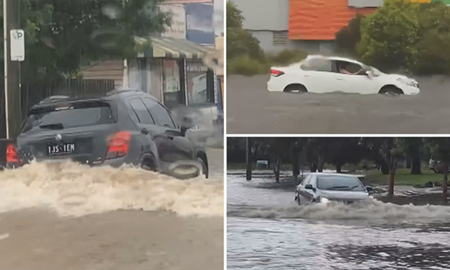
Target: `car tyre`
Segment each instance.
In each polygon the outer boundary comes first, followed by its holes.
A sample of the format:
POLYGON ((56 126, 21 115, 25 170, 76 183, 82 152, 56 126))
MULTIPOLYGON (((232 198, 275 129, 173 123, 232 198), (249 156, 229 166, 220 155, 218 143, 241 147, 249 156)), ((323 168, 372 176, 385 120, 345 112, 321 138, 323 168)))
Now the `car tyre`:
POLYGON ((404 94, 402 90, 397 88, 398 87, 390 86, 386 86, 381 89, 379 93, 382 94, 384 94, 392 96, 397 96, 403 94, 404 94))
POLYGON ((198 157, 197 160, 197 161, 202 167, 202 173, 205 177, 207 180, 209 176, 209 170, 202 158, 198 157))
POLYGON ((284 90, 284 92, 293 93, 306 93, 308 92, 305 86, 298 84, 294 85, 291 85, 287 86, 284 90))

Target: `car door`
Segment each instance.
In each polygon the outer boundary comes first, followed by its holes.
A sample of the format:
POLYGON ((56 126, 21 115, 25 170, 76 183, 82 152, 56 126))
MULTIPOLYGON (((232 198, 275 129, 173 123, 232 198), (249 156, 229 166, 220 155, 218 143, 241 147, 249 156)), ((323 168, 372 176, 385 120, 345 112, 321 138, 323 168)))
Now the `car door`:
POLYGON ((310 175, 306 180, 302 186, 299 192, 299 194, 301 201, 302 204, 310 204, 313 200, 315 196, 313 195, 315 195, 313 191, 305 188, 307 184, 312 184, 316 181, 313 180, 316 178, 315 175, 310 175))
MULTIPOLYGON (((130 115, 134 120, 136 122, 142 133, 149 135, 153 138, 164 133, 164 130, 158 127, 145 106, 142 100, 138 97, 134 97, 125 101, 126 104, 130 111, 130 115)), ((144 152, 150 151, 151 147, 150 144, 146 144, 144 148, 144 152)))
MULTIPOLYGON (((376 84, 370 77, 363 73, 359 74, 344 74, 339 72, 339 67, 337 67, 336 78, 336 84, 339 92, 352 93, 359 93, 364 94, 376 92, 377 94, 378 90, 374 90, 374 86, 376 89, 376 84)), ((344 63, 348 71, 352 73, 356 73, 362 69, 362 66, 356 63, 339 61, 341 64, 344 63)))
POLYGON ((333 64, 331 60, 327 59, 314 59, 307 63, 301 65, 303 79, 305 82, 305 86, 309 92, 318 93, 324 93, 337 91, 336 80, 337 80, 334 72, 333 71, 333 64))
POLYGON ((193 143, 183 135, 180 129, 173 119, 168 109, 154 99, 145 97, 143 101, 148 111, 153 118, 156 124, 162 131, 163 135, 158 137, 156 140, 158 147, 161 148, 159 154, 161 159, 165 162, 171 163, 182 160, 195 160, 195 152, 193 143))

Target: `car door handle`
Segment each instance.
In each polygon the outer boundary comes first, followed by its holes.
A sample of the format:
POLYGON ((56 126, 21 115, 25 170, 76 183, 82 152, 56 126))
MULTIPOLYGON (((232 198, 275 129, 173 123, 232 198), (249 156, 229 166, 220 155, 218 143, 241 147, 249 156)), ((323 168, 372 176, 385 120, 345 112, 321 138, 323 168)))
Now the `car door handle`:
POLYGON ((339 78, 336 79, 338 80, 345 81, 345 79, 339 78))

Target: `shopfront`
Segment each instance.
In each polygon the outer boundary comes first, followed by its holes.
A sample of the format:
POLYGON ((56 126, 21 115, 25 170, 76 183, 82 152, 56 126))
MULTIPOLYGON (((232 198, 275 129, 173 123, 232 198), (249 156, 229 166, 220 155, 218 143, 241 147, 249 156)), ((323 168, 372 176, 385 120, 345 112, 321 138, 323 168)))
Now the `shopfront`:
POLYGON ((146 92, 152 95, 169 108, 181 106, 204 107, 210 107, 215 106, 216 99, 215 92, 215 76, 213 71, 203 64, 202 57, 211 49, 185 40, 166 37, 151 37, 152 49, 138 55, 139 69, 138 73, 140 78, 136 85, 142 85, 141 89, 146 92))
POLYGON ((204 65, 202 61, 188 60, 186 62, 187 96, 187 105, 195 107, 201 107, 214 105, 215 101, 214 80, 214 72, 204 65))

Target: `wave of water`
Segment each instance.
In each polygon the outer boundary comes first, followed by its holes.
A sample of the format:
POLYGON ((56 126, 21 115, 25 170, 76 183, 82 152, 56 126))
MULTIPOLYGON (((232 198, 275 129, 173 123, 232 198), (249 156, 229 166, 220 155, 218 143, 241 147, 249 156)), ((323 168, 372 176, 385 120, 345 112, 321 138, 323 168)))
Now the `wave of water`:
POLYGON ((80 216, 124 209, 134 210, 174 212, 182 216, 216 217, 223 217, 224 211, 223 184, 222 179, 210 179, 200 178, 182 181, 164 175, 133 168, 90 167, 80 164, 67 161, 66 162, 34 163, 15 170, 7 170, 0 173, 0 213, 29 208, 46 208, 54 211, 61 216, 80 216))
POLYGON ((370 201, 362 203, 357 203, 350 205, 346 205, 337 203, 319 204, 306 206, 288 207, 263 207, 230 205, 227 216, 254 218, 279 219, 299 219, 322 220, 353 220, 376 221, 397 221, 406 222, 411 221, 418 222, 422 221, 426 222, 433 221, 450 221, 450 206, 429 205, 419 206, 410 204, 408 205, 398 205, 390 203, 384 203, 374 199, 370 201))

